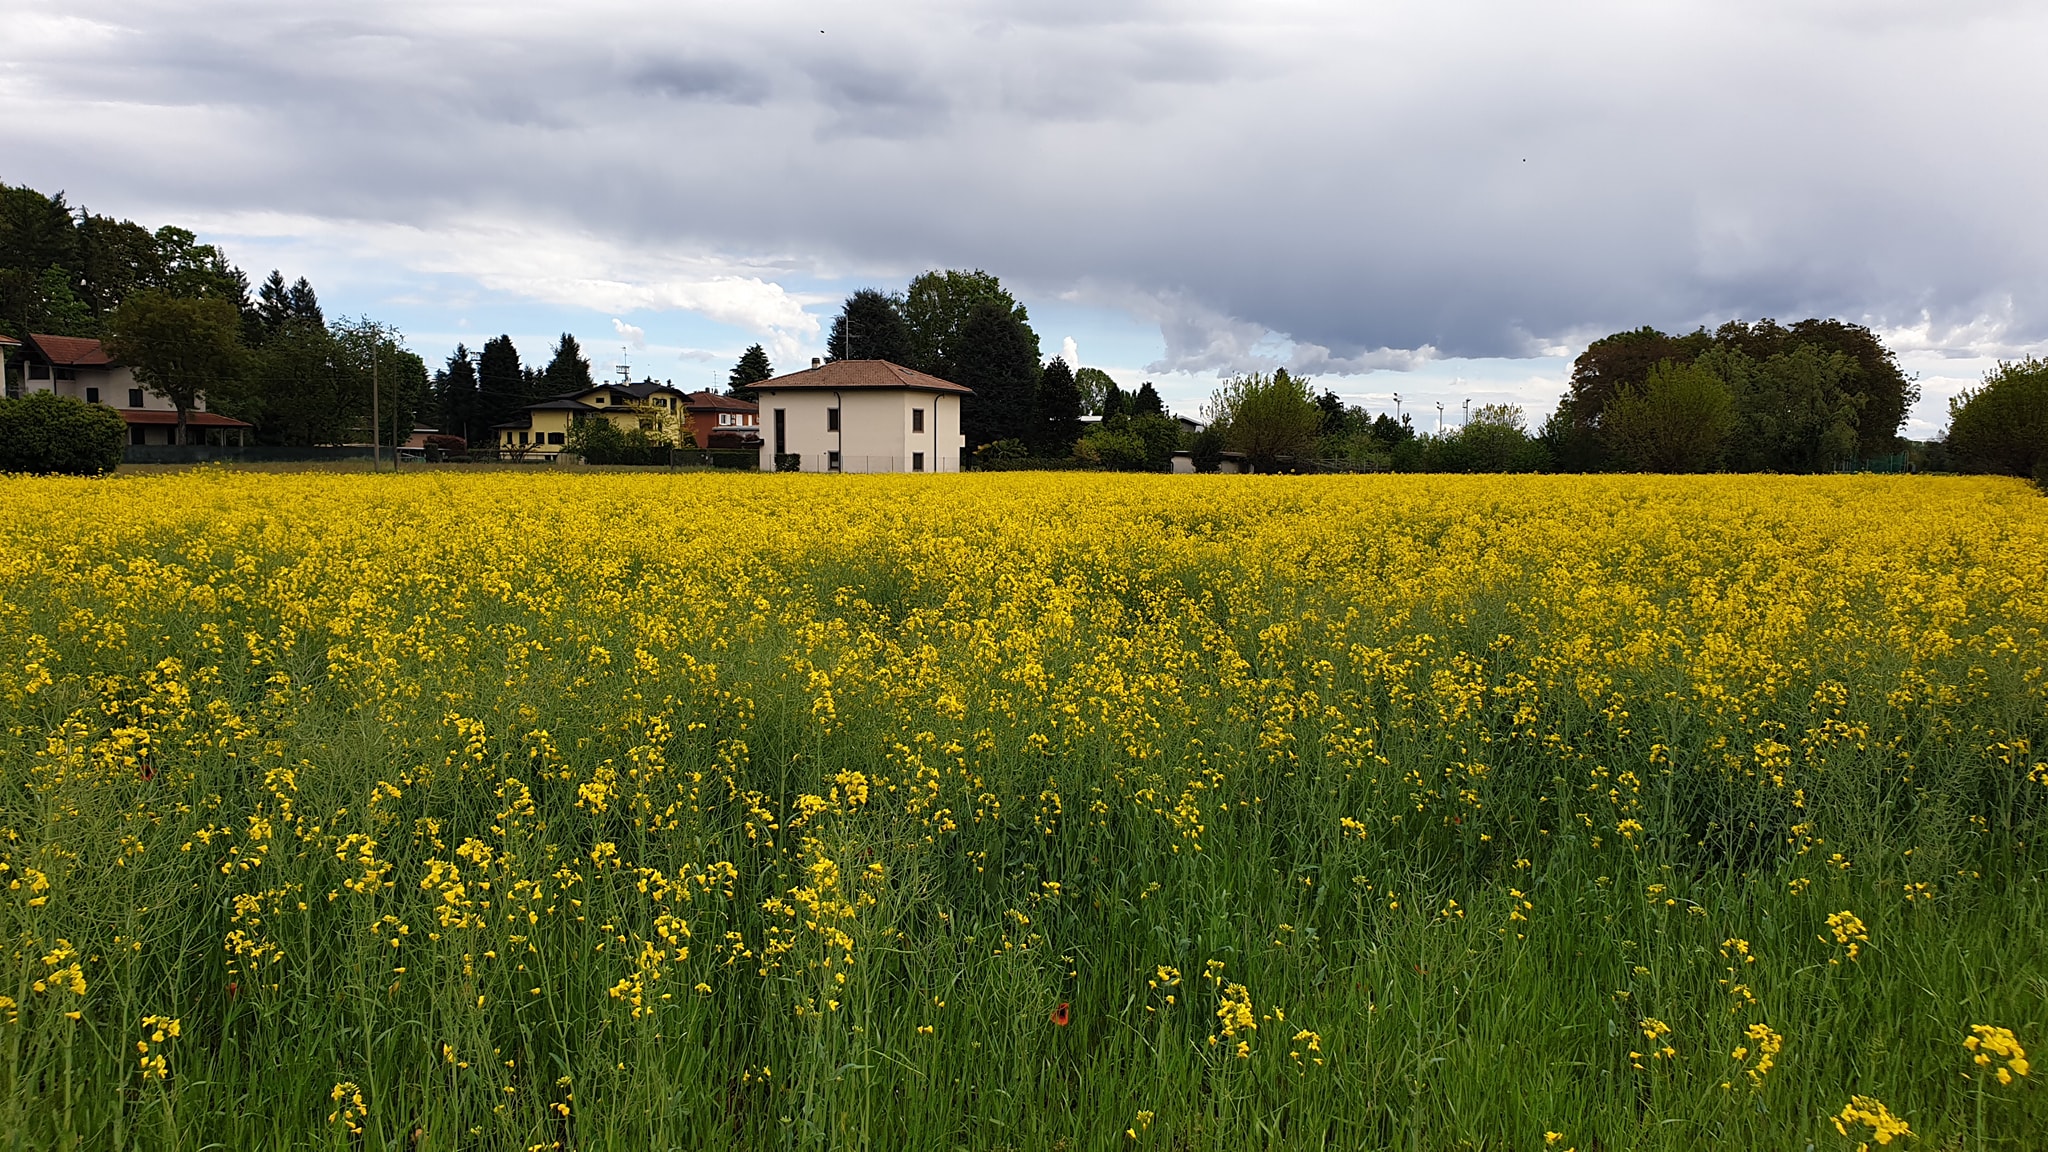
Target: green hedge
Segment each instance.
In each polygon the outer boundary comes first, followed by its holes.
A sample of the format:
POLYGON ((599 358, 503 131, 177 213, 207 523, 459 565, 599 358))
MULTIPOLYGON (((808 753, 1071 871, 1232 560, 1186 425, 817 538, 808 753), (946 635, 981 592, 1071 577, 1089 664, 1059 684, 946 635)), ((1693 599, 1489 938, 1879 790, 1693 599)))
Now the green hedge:
POLYGON ((99 475, 111 472, 122 462, 127 438, 127 425, 113 409, 40 390, 17 400, 0 400, 0 472, 99 475))

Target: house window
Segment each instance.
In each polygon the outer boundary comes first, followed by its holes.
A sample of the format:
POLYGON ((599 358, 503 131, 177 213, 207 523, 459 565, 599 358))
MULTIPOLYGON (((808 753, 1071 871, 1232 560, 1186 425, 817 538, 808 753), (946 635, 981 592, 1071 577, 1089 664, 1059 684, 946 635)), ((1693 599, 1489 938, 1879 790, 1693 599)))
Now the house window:
POLYGON ((838 472, 842 470, 841 455, 840 451, 829 451, 827 454, 827 461, 828 471, 834 472, 838 472))
POLYGON ((146 427, 142 425, 135 425, 130 427, 130 442, 134 445, 143 445, 147 444, 146 427))
POLYGON ((787 451, 786 438, 786 409, 776 408, 774 412, 774 454, 778 456, 785 455, 787 451))
POLYGON ((731 425, 732 416, 726 413, 721 413, 719 417, 719 425, 722 427, 727 427, 731 425))
POLYGON ((144 407, 144 401, 143 388, 129 388, 128 393, 128 407, 132 409, 139 409, 144 407))
POLYGON ((920 451, 912 453, 912 472, 921 472, 925 471, 925 453, 920 451))
POLYGON ((27 375, 29 379, 50 379, 50 365, 38 363, 32 363, 27 366, 27 375))
POLYGON ((565 444, 565 434, 561 432, 551 432, 547 434, 547 442, 551 445, 561 445, 565 444))
POLYGON ((86 394, 85 398, 88 403, 96 404, 100 402, 100 390, 96 387, 88 387, 84 390, 86 394))
POLYGON ((75 381, 77 377, 76 369, 66 368, 57 368, 55 378, 59 381, 75 381))
POLYGON ((839 432, 841 428, 839 408, 835 407, 826 409, 826 431, 831 432, 839 432))
POLYGON ((528 443, 528 432, 524 431, 519 431, 518 436, 519 444, 524 445, 528 443))
POLYGON ((911 410, 912 424, 912 433, 922 433, 925 429, 925 410, 921 408, 915 408, 911 410))

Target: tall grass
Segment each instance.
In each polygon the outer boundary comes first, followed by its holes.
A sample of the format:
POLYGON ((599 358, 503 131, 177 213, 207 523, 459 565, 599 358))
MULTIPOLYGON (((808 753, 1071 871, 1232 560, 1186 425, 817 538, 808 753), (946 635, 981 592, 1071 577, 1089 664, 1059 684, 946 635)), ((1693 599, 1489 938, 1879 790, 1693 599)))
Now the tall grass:
POLYGON ((11 943, 0 1033, 0 1137, 13 1148, 1577 1148, 1853 1148, 1875 1135, 1844 1108, 1902 1118, 1916 1147, 2034 1147, 2048 1123, 2035 1075, 2003 1082, 1962 1043, 1981 1024, 2043 1042, 2048 900, 2042 889, 2048 506, 2017 483, 1912 479, 287 476, 214 471, 94 482, 0 480, 0 862, 0 929, 11 943))

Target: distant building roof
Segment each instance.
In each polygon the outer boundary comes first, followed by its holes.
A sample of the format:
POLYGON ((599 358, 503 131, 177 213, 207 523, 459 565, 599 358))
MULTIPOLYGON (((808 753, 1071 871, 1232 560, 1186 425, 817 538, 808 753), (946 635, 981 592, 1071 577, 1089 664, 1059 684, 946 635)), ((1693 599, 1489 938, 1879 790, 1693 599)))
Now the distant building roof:
POLYGON ((0 345, 7 345, 18 346, 22 343, 20 341, 0 333, 0 345))
POLYGON ((690 407, 741 412, 758 412, 759 408, 758 404, 741 398, 709 390, 688 393, 686 398, 690 407))
POLYGON ((105 367, 114 363, 98 339, 30 333, 27 344, 53 365, 64 367, 105 367))
POLYGON ((812 368, 777 377, 748 386, 748 391, 809 390, 905 389, 960 395, 973 395, 972 390, 961 385, 883 360, 837 360, 812 368))
POLYGON ((621 393, 638 400, 644 400, 653 395, 665 393, 679 395, 683 395, 682 391, 670 385, 652 381, 643 381, 623 384, 611 382, 600 382, 589 388, 577 390, 560 398, 567 399, 588 395, 601 391, 621 393))

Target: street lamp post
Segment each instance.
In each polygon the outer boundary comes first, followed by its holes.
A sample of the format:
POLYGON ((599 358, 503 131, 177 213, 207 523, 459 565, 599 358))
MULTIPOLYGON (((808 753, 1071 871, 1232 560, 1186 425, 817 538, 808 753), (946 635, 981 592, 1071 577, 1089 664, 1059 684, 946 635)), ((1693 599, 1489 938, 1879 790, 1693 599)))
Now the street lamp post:
POLYGON ((1443 418, 1444 405, 1441 401, 1435 402, 1435 406, 1438 411, 1439 417, 1439 435, 1443 434, 1444 426, 1444 416, 1443 418))
POLYGON ((1393 396, 1396 407, 1396 422, 1399 423, 1402 417, 1401 412, 1401 396, 1397 391, 1393 396))

